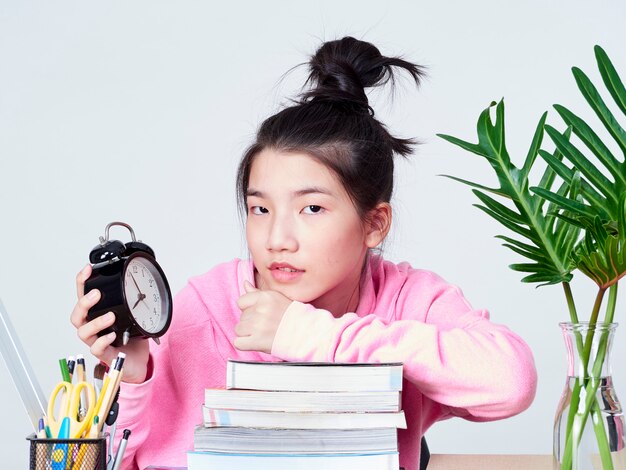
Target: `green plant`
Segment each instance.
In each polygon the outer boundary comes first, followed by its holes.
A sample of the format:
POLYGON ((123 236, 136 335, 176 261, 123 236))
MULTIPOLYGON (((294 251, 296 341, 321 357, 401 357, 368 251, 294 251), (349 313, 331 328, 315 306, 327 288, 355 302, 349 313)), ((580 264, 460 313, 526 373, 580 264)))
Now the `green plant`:
MULTIPOLYGON (((441 138, 486 159, 496 174, 500 187, 489 187, 452 176, 447 177, 471 186, 481 204, 475 205, 515 233, 515 238, 498 234, 504 245, 529 261, 510 265, 513 270, 527 274, 521 281, 540 285, 559 284, 563 286, 571 321, 578 324, 579 318, 570 284, 574 271, 579 271, 595 282, 598 292, 588 321, 593 326, 599 321, 609 324, 613 321, 617 297, 618 282, 626 273, 626 133, 589 78, 575 66, 572 71, 579 89, 621 154, 619 159, 586 122, 564 106, 554 104, 554 108, 566 125, 562 132, 546 123, 547 112, 542 115, 522 166, 518 168, 512 163, 505 144, 504 101, 494 102, 481 113, 477 123, 478 143, 474 144, 448 135, 438 134, 441 138), (547 164, 539 182, 533 186, 529 180, 533 168, 541 159, 547 164), (554 144, 555 149, 552 153, 541 148, 546 134, 554 144), (607 289, 609 293, 603 320, 598 319, 607 289), (495 120, 490 116, 495 106, 495 120)), ((579 431, 597 410, 595 394, 599 382, 590 378, 598 377, 606 351, 606 343, 593 364, 588 364, 593 336, 592 331, 585 338, 577 337, 576 345, 588 373, 587 378, 576 383, 572 398, 585 397, 584 406, 571 406, 562 469, 572 468, 572 459, 580 440, 579 431)), ((595 57, 605 86, 622 115, 626 115, 626 90, 610 59, 601 47, 595 46, 595 57)), ((595 426, 604 469, 613 469, 604 428, 595 426)))

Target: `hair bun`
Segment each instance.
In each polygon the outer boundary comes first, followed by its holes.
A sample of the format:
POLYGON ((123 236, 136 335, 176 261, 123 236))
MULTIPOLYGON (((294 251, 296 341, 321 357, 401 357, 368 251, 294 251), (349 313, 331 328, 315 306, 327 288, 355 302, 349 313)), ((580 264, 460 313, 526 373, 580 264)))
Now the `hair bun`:
POLYGON ((358 107, 368 109, 373 114, 364 88, 383 85, 389 81, 394 81, 393 67, 399 67, 408 71, 418 85, 424 73, 421 67, 398 58, 389 58, 382 55, 377 47, 368 42, 358 40, 352 37, 345 38, 324 43, 311 58, 309 62, 310 73, 307 82, 314 87, 303 94, 303 101, 319 100, 343 103, 352 103, 358 107))

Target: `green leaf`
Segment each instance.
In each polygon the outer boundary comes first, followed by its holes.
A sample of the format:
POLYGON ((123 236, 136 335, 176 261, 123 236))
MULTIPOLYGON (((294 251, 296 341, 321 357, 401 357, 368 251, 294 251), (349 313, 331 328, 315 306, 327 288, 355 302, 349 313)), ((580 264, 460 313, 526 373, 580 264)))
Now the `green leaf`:
MULTIPOLYGON (((477 188, 476 195, 484 205, 478 204, 474 205, 512 231, 537 246, 528 251, 512 242, 516 252, 537 262, 537 268, 552 274, 541 276, 541 282, 554 282, 555 276, 562 280, 569 274, 568 270, 572 265, 571 261, 563 257, 558 247, 554 246, 555 237, 552 231, 552 225, 545 219, 538 206, 542 202, 541 198, 530 193, 528 186, 528 176, 536 158, 542 138, 541 131, 546 123, 544 114, 537 127, 523 168, 519 169, 512 164, 506 146, 504 122, 504 100, 497 104, 493 102, 480 114, 477 123, 478 144, 472 144, 447 136, 445 139, 485 158, 493 169, 500 184, 499 188, 487 188, 472 182, 456 178, 460 182, 477 188), (515 207, 507 207, 485 193, 509 199, 515 207), (496 106, 494 123, 491 117, 491 109, 496 106)), ((556 177, 550 169, 544 181, 545 189, 549 190, 556 177)))
POLYGON ((543 268, 541 264, 535 263, 520 263, 516 264, 512 264, 508 266, 515 271, 525 272, 529 272, 533 273, 533 272, 546 274, 548 273, 552 273, 552 271, 543 268))
POLYGON ((543 284, 540 284, 536 287, 542 287, 540 286, 559 284, 563 282, 568 282, 574 277, 570 274, 567 276, 561 277, 563 276, 552 275, 552 276, 541 274, 532 274, 521 279, 522 282, 527 283, 532 283, 543 282, 543 284))
POLYGON ((589 181, 593 185, 608 199, 616 203, 617 201, 615 197, 613 184, 572 144, 567 140, 555 129, 546 124, 545 130, 562 153, 589 181))
POLYGON ((505 243, 501 245, 505 247, 506 247, 519 254, 525 257, 543 264, 548 259, 543 255, 536 255, 532 253, 526 251, 515 246, 510 244, 505 243))
MULTIPOLYGON (((552 233, 558 234, 557 226, 554 222, 558 222, 556 216, 559 212, 560 209, 557 203, 549 202, 546 212, 545 218, 547 223, 548 223, 552 233)), ((563 182, 559 188, 556 194, 563 196, 566 195, 569 189, 569 182, 563 182)), ((558 246, 555 241, 555 245, 558 250, 558 246)), ((541 198, 542 201, 546 201, 545 199, 541 198)))
POLYGON ((536 256, 544 256, 545 258, 545 253, 537 247, 526 244, 518 240, 502 235, 497 235, 496 238, 503 240, 520 248, 526 251, 531 253, 536 256))
POLYGON ((535 241, 536 237, 531 231, 516 224, 501 216, 497 213, 491 210, 486 207, 476 204, 472 205, 478 208, 486 213, 495 219, 503 225, 509 229, 515 232, 524 237, 535 241))
POLYGON ((523 180, 527 180, 531 169, 534 163, 538 153, 541 146, 542 141, 544 132, 544 127, 548 112, 544 112, 537 126, 528 152, 523 166, 521 170, 522 178, 523 180))
POLYGON ((442 176, 465 184, 475 188, 481 189, 488 192, 504 197, 508 197, 508 195, 496 188, 492 188, 488 187, 459 178, 453 176, 447 175, 437 175, 442 176))
POLYGON ((600 46, 596 45, 594 49, 598 67, 604 83, 607 89, 622 112, 626 115, 626 90, 621 80, 607 54, 600 46))
POLYGON ((451 136, 443 134, 436 134, 437 136, 466 150, 481 156, 486 156, 482 151, 480 146, 473 144, 451 136))
POLYGON ((626 173, 621 166, 619 161, 613 156, 611 152, 594 131, 580 118, 566 108, 560 105, 553 105, 556 110, 568 126, 572 127, 574 132, 581 140, 593 153, 598 159, 607 169, 619 184, 621 188, 626 187, 626 173))
MULTIPOLYGON (((568 184, 570 183, 575 171, 569 168, 554 156, 545 151, 541 150, 539 153, 549 166, 551 168, 568 184)), ((603 207, 608 204, 607 200, 590 185, 586 180, 582 180, 581 183, 583 197, 594 206, 599 207, 603 207)), ((544 188, 544 183, 538 186, 544 188)))
POLYGON ((611 224, 603 224, 597 216, 592 220, 587 219, 582 221, 587 225, 585 239, 574 249, 574 259, 578 269, 592 279, 601 288, 607 288, 616 283, 626 274, 626 236, 622 233, 618 233, 618 236, 609 235, 606 228, 611 224))
POLYGON ((548 191, 542 188, 532 187, 531 190, 543 198, 554 203, 564 209, 579 215, 592 217, 595 216, 595 212, 591 208, 591 207, 574 200, 564 197, 550 191, 548 191))
POLYGON ((578 67, 573 67, 572 71, 579 88, 585 98, 596 114, 622 150, 626 155, 626 133, 616 120, 606 105, 593 84, 585 74, 578 67))
POLYGON ((477 190, 472 190, 473 193, 480 199, 483 204, 494 212, 513 223, 523 225, 524 221, 519 214, 513 211, 504 205, 499 203, 492 198, 477 190))

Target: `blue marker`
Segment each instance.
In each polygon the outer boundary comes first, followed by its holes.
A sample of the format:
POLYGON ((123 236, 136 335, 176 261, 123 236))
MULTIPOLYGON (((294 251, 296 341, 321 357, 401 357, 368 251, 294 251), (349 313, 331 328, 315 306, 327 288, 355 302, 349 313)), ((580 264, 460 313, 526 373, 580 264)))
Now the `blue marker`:
MULTIPOLYGON (((58 443, 54 445, 51 457, 52 463, 52 470, 65 470, 67 461, 68 445, 67 443, 62 444, 58 443)), ((58 439, 69 439, 70 433, 70 421, 69 417, 64 417, 59 431, 58 439)))
POLYGON ((39 421, 38 429, 37 438, 46 438, 45 424, 43 418, 40 418, 39 421))

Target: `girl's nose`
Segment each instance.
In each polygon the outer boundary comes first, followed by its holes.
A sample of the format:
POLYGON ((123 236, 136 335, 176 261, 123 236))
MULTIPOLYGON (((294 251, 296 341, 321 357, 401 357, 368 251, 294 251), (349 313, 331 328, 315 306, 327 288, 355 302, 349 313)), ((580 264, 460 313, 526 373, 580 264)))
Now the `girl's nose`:
POLYGON ((266 248, 270 251, 296 251, 298 247, 297 239, 294 232, 293 225, 287 220, 275 218, 273 221, 270 228, 266 244, 266 248))

